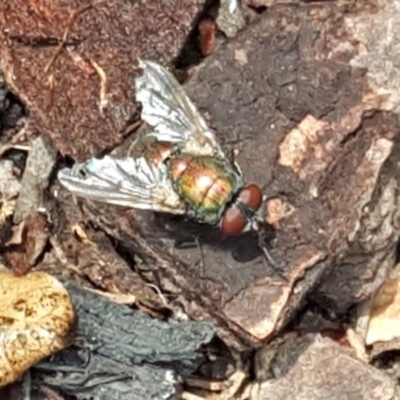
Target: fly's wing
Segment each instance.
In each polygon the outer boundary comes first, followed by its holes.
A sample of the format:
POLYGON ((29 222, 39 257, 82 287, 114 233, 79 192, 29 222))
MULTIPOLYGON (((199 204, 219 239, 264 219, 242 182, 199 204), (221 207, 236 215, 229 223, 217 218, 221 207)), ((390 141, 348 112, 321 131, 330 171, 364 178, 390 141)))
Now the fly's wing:
POLYGON ((175 192, 169 179, 166 167, 162 165, 157 166, 147 162, 145 158, 136 158, 114 159, 108 155, 101 159, 93 158, 82 164, 76 164, 72 169, 66 168, 59 171, 58 176, 60 183, 75 195, 101 202, 140 209, 177 214, 185 213, 185 208, 179 197, 175 192))
POLYGON ((142 119, 153 127, 153 131, 147 136, 154 137, 158 141, 171 143, 177 145, 183 152, 196 155, 208 155, 213 156, 217 155, 221 158, 226 158, 216 139, 214 134, 208 127, 196 108, 172 74, 159 64, 149 61, 139 60, 139 65, 143 70, 143 75, 136 79, 136 100, 142 104, 142 119))
POLYGON ((232 14, 236 12, 236 11, 240 9, 241 3, 240 5, 241 1, 239 0, 225 0, 224 3, 226 3, 227 6, 230 13, 232 14))

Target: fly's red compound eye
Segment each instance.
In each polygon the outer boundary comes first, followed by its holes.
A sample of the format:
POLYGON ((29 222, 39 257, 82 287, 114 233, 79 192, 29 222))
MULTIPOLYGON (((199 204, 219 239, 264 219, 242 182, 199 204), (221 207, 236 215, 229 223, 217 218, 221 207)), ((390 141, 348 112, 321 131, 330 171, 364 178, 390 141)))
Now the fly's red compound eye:
POLYGON ((241 190, 236 200, 255 211, 259 209, 262 203, 263 196, 260 187, 254 184, 250 184, 241 190))
POLYGON ((222 232, 228 235, 236 235, 241 233, 245 228, 248 222, 248 216, 246 217, 243 212, 241 205, 244 209, 248 208, 251 214, 257 211, 261 206, 263 197, 261 189, 256 184, 250 184, 241 190, 238 195, 234 204, 233 204, 227 208, 222 218, 221 227, 222 232))
POLYGON ((234 204, 227 208, 222 218, 221 225, 221 230, 224 234, 229 235, 237 235, 243 231, 247 223, 247 221, 245 217, 242 213, 240 209, 234 204))

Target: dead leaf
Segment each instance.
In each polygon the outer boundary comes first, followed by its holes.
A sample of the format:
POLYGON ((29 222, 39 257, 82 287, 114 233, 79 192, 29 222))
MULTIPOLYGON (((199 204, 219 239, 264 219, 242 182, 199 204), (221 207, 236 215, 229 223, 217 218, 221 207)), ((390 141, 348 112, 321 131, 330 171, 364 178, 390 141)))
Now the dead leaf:
POLYGON ((7 247, 13 245, 18 245, 23 243, 23 236, 25 229, 25 220, 20 223, 12 227, 12 234, 10 238, 6 243, 5 246, 7 247))
POLYGON ((78 224, 74 224, 71 228, 72 231, 82 243, 95 246, 95 244, 89 237, 86 232, 84 228, 78 224))
POLYGON ((29 368, 40 360, 65 347, 68 342, 68 334, 74 319, 73 305, 67 291, 60 282, 53 277, 42 272, 34 272, 22 277, 16 277, 10 273, 0 271, 0 388, 16 380, 29 368))
POLYGON ((14 199, 10 200, 0 201, 0 225, 4 223, 7 219, 7 218, 12 216, 14 213, 16 205, 16 201, 17 200, 14 199))
POLYGON ((381 286, 377 292, 372 302, 370 314, 370 319, 366 339, 366 344, 371 345, 377 342, 389 341, 400 337, 400 326, 399 322, 400 316, 400 279, 391 279, 381 286))
POLYGON ((0 194, 3 201, 12 199, 18 195, 21 187, 21 185, 14 173, 14 165, 12 161, 8 160, 0 160, 0 194))
POLYGON ((30 214, 23 219, 17 226, 13 227, 13 232, 11 237, 5 245, 9 247, 7 254, 7 258, 11 266, 14 273, 19 276, 25 275, 31 267, 35 265, 38 259, 42 254, 48 241, 49 233, 46 220, 44 216, 40 214, 30 214))

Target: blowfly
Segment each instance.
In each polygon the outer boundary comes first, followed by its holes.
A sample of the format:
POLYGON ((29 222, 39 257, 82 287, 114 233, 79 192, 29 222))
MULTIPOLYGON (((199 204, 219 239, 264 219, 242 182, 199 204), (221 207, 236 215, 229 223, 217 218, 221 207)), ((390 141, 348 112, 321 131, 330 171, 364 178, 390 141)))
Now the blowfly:
MULTIPOLYGON (((75 195, 101 202, 151 211, 181 215, 198 222, 219 227, 225 235, 236 235, 248 230, 259 230, 261 221, 257 216, 263 200, 262 190, 255 184, 245 185, 240 167, 222 151, 214 133, 210 130, 199 112, 170 72, 158 64, 150 61, 139 60, 139 65, 144 74, 135 80, 136 94, 136 101, 142 104, 142 118, 151 128, 150 132, 139 138, 134 146, 139 143, 144 144, 146 149, 137 155, 118 159, 108 155, 102 158, 91 158, 87 162, 63 169, 58 174, 59 182, 75 195)), ((268 258, 267 250, 263 249, 268 258)))

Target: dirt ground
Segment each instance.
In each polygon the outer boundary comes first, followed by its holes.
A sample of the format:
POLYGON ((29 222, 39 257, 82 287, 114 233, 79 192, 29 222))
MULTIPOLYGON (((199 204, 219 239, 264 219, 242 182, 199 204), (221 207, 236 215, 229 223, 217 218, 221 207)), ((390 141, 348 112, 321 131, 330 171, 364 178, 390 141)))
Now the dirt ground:
MULTIPOLYGON (((35 272, 47 273, 64 284, 75 307, 77 319, 66 340, 35 358, 35 362, 62 348, 67 349, 33 368, 18 381, 24 371, 35 363, 12 358, 5 348, 14 349, 13 328, 10 306, 0 306, 0 348, 0 386, 7 372, 16 382, 0 390, 1 399, 188 399, 399 399, 400 278, 398 264, 400 182, 399 97, 400 67, 400 5, 398 0, 356 2, 351 0, 323 1, 269 0, 219 1, 73 0, 0 2, 0 265, 23 281, 35 272), (261 212, 265 225, 266 245, 275 265, 265 258, 254 231, 226 239, 219 230, 181 217, 115 206, 75 197, 57 181, 57 171, 94 156, 126 157, 131 146, 146 127, 141 118, 141 105, 135 102, 135 81, 141 74, 137 58, 155 61, 172 71, 211 128, 226 154, 234 153, 247 182, 258 183, 265 197, 261 212), (71 360, 84 358, 89 357, 81 366, 71 360)), ((0 283, 0 296, 9 296, 14 283, 0 283)), ((16 305, 22 293, 14 292, 16 305)))

